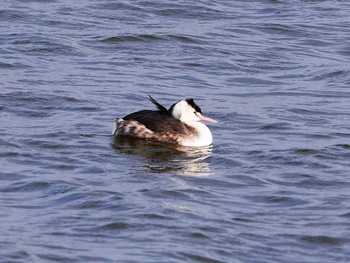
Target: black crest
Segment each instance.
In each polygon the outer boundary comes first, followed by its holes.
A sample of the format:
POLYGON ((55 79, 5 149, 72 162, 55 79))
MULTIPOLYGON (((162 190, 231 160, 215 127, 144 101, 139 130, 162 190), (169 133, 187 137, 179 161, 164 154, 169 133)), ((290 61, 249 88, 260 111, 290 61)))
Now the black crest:
POLYGON ((168 112, 168 110, 163 106, 159 103, 153 98, 149 95, 148 95, 151 102, 156 105, 157 109, 162 113, 167 114, 168 112))
POLYGON ((192 107, 197 111, 195 112, 200 112, 198 113, 202 114, 200 107, 195 103, 193 99, 186 99, 186 102, 192 107))

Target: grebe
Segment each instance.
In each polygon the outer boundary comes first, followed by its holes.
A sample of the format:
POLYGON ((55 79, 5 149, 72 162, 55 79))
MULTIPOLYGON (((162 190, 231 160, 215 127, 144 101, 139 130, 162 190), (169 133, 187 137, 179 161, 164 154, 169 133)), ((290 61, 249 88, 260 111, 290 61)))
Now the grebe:
POLYGON ((132 113, 122 118, 115 120, 115 127, 113 131, 113 136, 123 135, 166 143, 170 143, 185 146, 203 146, 210 145, 213 141, 211 132, 207 126, 199 121, 205 121, 214 123, 218 122, 216 120, 203 116, 200 108, 195 103, 193 99, 187 99, 181 100, 172 105, 168 110, 154 99, 150 95, 149 97, 150 101, 155 104, 158 110, 157 111, 149 110, 143 110, 132 113))

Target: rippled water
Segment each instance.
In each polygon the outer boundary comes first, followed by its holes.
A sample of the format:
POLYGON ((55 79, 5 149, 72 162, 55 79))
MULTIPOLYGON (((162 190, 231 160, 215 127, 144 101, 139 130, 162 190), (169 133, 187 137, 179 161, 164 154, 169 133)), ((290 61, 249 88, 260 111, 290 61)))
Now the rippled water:
POLYGON ((1 170, 0 175, 0 262, 350 262, 350 62, 350 4, 346 1, 110 1, 42 1, 2 1, 0 9, 0 119, 1 170), (133 111, 153 107, 147 100, 148 93, 167 106, 182 98, 194 98, 205 114, 220 121, 211 127, 214 138, 213 146, 198 149, 166 147, 136 140, 115 140, 111 137, 112 121, 133 111))

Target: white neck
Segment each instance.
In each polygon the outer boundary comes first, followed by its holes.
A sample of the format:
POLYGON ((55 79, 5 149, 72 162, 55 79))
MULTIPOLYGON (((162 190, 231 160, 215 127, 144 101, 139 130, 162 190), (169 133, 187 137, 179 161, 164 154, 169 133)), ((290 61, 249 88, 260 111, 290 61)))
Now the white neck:
POLYGON ((197 136, 190 138, 184 140, 181 144, 184 146, 206 146, 211 144, 212 142, 213 141, 211 132, 208 127, 204 124, 200 122, 190 122, 185 124, 195 129, 197 133, 197 136))

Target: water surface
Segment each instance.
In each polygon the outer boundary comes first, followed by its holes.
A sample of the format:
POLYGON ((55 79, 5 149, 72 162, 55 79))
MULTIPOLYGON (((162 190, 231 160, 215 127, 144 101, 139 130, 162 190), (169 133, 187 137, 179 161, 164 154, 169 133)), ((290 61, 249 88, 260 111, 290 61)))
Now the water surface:
POLYGON ((0 192, 0 262, 349 262, 350 184, 350 91, 349 62, 350 4, 345 1, 199 1, 192 3, 185 1, 65 1, 3 1, 0 10, 0 116, 1 120, 0 135, 0 192), (220 121, 210 127, 215 138, 212 146, 194 149, 171 147, 135 140, 114 140, 111 136, 112 120, 134 111, 153 107, 147 99, 149 93, 167 107, 182 98, 194 98, 205 114, 220 121))

